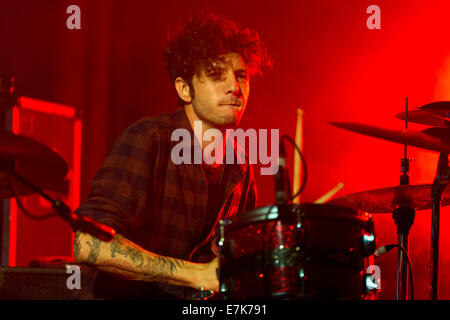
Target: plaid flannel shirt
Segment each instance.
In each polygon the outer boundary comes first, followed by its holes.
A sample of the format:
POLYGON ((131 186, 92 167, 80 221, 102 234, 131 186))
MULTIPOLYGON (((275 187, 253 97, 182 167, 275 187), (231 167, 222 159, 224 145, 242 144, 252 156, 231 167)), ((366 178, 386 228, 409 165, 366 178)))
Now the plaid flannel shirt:
MULTIPOLYGON (((207 181, 200 164, 173 164, 170 155, 172 147, 179 142, 170 139, 173 130, 179 128, 187 129, 192 137, 190 145, 193 149, 195 136, 184 110, 180 109, 172 114, 163 114, 158 116, 143 118, 126 129, 119 137, 91 183, 91 188, 86 201, 75 212, 85 215, 113 228, 119 233, 146 249, 161 255, 199 262, 205 262, 211 259, 210 243, 213 238, 214 227, 205 239, 200 238, 207 219, 207 181)), ((238 213, 256 208, 256 188, 252 168, 246 155, 245 164, 227 164, 228 174, 221 210, 217 214, 216 224, 220 219, 228 218, 238 213)), ((239 154, 235 146, 235 157, 239 154)))

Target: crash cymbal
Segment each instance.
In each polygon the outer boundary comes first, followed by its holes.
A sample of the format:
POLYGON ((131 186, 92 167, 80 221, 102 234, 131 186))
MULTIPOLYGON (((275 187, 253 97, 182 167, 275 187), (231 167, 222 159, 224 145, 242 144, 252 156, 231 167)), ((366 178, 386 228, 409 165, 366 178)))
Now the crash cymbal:
MULTIPOLYGON (((417 110, 408 111, 408 122, 434 126, 437 127, 450 127, 450 101, 442 101, 430 103, 418 108, 417 110)), ((396 117, 402 120, 405 120, 405 111, 396 115, 396 117)))
MULTIPOLYGON (((350 208, 358 211, 372 213, 392 213, 395 208, 402 207, 406 207, 417 210, 424 210, 432 208, 431 191, 431 185, 403 185, 381 189, 376 189, 347 195, 330 200, 327 204, 350 208)), ((443 192, 441 205, 445 206, 450 204, 450 184, 443 192)))
POLYGON ((381 128, 370 125, 346 122, 329 122, 334 126, 351 131, 370 136, 398 143, 404 144, 438 152, 450 153, 450 144, 444 142, 437 138, 425 133, 408 129, 396 130, 381 128))
MULTIPOLYGON (((421 124, 428 125, 436 127, 450 127, 450 122, 449 111, 444 109, 440 109, 436 110, 418 110, 408 111, 408 122, 416 123, 421 124)), ((405 111, 396 115, 396 117, 402 120, 405 120, 405 111)))
POLYGON ((447 110, 447 112, 450 112, 450 101, 440 101, 436 102, 433 102, 420 107, 419 108, 419 109, 426 110, 447 110))
POLYGON ((19 135, 4 131, 0 131, 0 199, 13 197, 9 182, 10 180, 17 196, 22 196, 34 193, 13 178, 7 179, 5 171, 14 170, 15 173, 25 178, 36 185, 45 190, 63 192, 67 192, 67 181, 64 180, 68 170, 67 164, 61 156, 46 146, 32 139, 19 135))
POLYGON ((440 127, 431 127, 433 128, 428 128, 424 130, 421 131, 424 133, 430 135, 439 139, 443 142, 448 144, 449 142, 450 144, 450 127, 446 128, 440 127))

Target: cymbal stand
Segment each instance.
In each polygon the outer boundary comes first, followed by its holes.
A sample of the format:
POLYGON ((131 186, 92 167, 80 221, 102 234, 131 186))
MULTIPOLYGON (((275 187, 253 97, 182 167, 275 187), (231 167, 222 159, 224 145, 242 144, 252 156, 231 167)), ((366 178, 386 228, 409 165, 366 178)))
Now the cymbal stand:
MULTIPOLYGON (((408 251, 408 237, 410 229, 414 221, 415 215, 415 210, 407 206, 403 205, 393 211, 393 218, 397 227, 398 241, 399 246, 403 247, 405 251, 399 249, 398 256, 397 281, 397 289, 396 296, 397 300, 406 300, 407 296, 408 279, 407 266, 407 259, 406 254, 408 251)), ((407 158, 407 143, 404 146, 404 158, 401 159, 401 168, 400 185, 409 185, 409 163, 410 159, 407 158)), ((405 109, 405 130, 408 126, 408 98, 406 98, 405 109)))
POLYGON ((63 219, 67 221, 74 231, 79 230, 91 234, 99 239, 107 242, 112 240, 114 238, 116 231, 109 227, 99 223, 88 217, 75 214, 64 202, 59 199, 54 199, 44 192, 44 191, 22 176, 18 174, 12 169, 14 165, 9 159, 4 159, 0 158, 0 170, 3 171, 42 197, 50 203, 51 203, 52 207, 63 219))
POLYGON ((58 199, 56 200, 52 198, 41 189, 23 177, 12 170, 2 170, 7 174, 14 178, 34 192, 38 194, 50 203, 55 211, 57 213, 65 220, 69 222, 70 226, 76 219, 76 215, 72 213, 71 209, 62 201, 58 199))
POLYGON ((437 300, 438 296, 438 275, 439 253, 439 235, 440 213, 440 208, 442 192, 445 188, 447 186, 450 175, 450 171, 448 158, 448 154, 444 153, 440 153, 437 169, 436 177, 433 183, 431 195, 432 199, 432 210, 431 233, 431 254, 430 265, 431 269, 430 286, 430 298, 433 300, 437 300))

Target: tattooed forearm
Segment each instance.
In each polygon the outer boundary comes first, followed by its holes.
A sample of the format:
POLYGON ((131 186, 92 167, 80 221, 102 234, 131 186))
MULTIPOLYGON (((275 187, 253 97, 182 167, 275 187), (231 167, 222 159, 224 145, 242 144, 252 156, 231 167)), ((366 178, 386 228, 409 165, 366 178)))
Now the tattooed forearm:
POLYGON ((91 249, 88 257, 87 258, 87 262, 90 263, 95 263, 97 260, 100 250, 101 240, 98 239, 92 236, 91 235, 92 243, 86 241, 86 243, 90 248, 91 249))
POLYGON ((155 263, 160 267, 160 271, 164 271, 164 269, 167 269, 171 275, 179 268, 183 265, 184 265, 184 262, 181 262, 183 261, 172 258, 163 257, 159 257, 154 260, 158 261, 155 263))
POLYGON ((134 244, 125 238, 119 235, 115 238, 111 244, 111 257, 116 257, 120 255, 126 258, 129 258, 136 267, 143 270, 146 275, 145 278, 150 278, 166 271, 168 271, 171 275, 179 268, 185 264, 180 260, 172 258, 158 256, 154 257, 147 257, 145 259, 141 248, 138 247, 134 244))
POLYGON ((184 265, 184 261, 173 258, 163 257, 148 257, 146 265, 144 266, 144 270, 147 275, 145 279, 148 279, 167 270, 171 275, 184 265))
POLYGON ((124 256, 125 257, 129 257, 131 260, 136 266, 136 267, 141 268, 144 263, 144 259, 142 254, 139 249, 131 245, 125 241, 124 240, 124 239, 120 237, 116 237, 111 244, 111 257, 116 257, 116 253, 124 256))
POLYGON ((80 231, 77 231, 75 234, 74 242, 73 246, 73 250, 75 261, 79 256, 81 248, 81 244, 79 239, 80 235, 80 231))
POLYGON ((104 242, 88 234, 81 232, 76 232, 74 242, 74 255, 78 262, 83 262, 93 264, 101 271, 114 274, 125 279, 164 283, 175 285, 192 287, 197 280, 196 280, 202 268, 196 268, 196 264, 192 264, 187 261, 159 255, 143 248, 118 233, 111 242, 104 242))

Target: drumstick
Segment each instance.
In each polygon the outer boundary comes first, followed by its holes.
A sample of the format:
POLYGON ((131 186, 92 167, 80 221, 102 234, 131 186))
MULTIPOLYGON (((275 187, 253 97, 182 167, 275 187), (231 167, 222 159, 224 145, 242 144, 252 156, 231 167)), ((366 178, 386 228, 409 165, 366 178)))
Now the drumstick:
MULTIPOLYGON (((301 169, 300 155, 294 150, 294 162, 293 185, 293 190, 292 188, 293 195, 296 194, 300 187, 301 169)), ((297 120, 295 136, 295 142, 299 149, 303 152, 303 111, 298 108, 297 111, 297 120)), ((298 204, 300 203, 300 195, 294 199, 292 203, 298 204)))
POLYGON ((313 203, 318 204, 322 204, 326 202, 332 198, 336 193, 344 187, 344 186, 343 182, 339 182, 336 187, 335 187, 319 198, 313 203))

